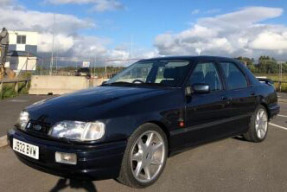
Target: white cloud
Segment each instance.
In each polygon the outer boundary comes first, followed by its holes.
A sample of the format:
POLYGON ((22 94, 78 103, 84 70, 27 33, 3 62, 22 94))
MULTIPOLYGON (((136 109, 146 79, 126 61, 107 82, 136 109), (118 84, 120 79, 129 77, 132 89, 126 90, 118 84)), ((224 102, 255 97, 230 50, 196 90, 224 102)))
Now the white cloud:
POLYGON ((199 14, 200 12, 200 10, 199 9, 195 9, 190 13, 193 15, 199 14))
POLYGON ((89 4, 93 5, 92 11, 93 10, 99 12, 110 11, 123 9, 124 8, 123 4, 116 0, 48 0, 45 2, 48 2, 54 4, 89 4))
POLYGON ((1 25, 6 27, 10 31, 18 30, 25 31, 34 31, 39 33, 38 44, 38 52, 52 52, 53 32, 55 33, 54 38, 54 50, 58 52, 58 54, 68 56, 89 57, 91 56, 105 53, 107 51, 105 46, 111 41, 106 38, 101 38, 93 36, 85 36, 79 35, 79 31, 86 29, 95 28, 95 24, 89 20, 79 18, 72 15, 59 14, 55 14, 47 12, 32 11, 24 8, 19 9, 9 5, 0 7, 1 16, 0 21, 1 25))
POLYGON ((204 12, 206 14, 213 14, 221 12, 221 9, 211 9, 204 12))
POLYGON ((101 38, 94 36, 77 36, 79 37, 75 38, 75 42, 73 47, 72 54, 75 55, 82 57, 88 58, 90 57, 94 57, 98 55, 105 55, 107 52, 108 51, 106 47, 111 41, 110 39, 106 38, 101 38))
POLYGON ((268 54, 274 56, 279 55, 283 53, 287 53, 287 26, 267 24, 262 24, 262 21, 278 17, 283 14, 283 9, 279 8, 257 7, 248 7, 231 13, 219 15, 214 17, 201 18, 190 28, 178 33, 171 33, 169 32, 158 35, 155 40, 155 45, 161 55, 195 55, 199 54, 210 55, 237 56, 241 55, 255 57, 259 56, 261 54, 268 54))
MULTIPOLYGON (((112 49, 110 45, 112 44, 112 40, 105 37, 89 36, 81 34, 82 31, 86 29, 96 29, 96 26, 92 20, 79 18, 73 15, 63 14, 54 14, 50 12, 33 11, 21 6, 17 5, 14 0, 4 0, 8 2, 0 7, 1 16, 0 21, 1 25, 11 31, 17 30, 24 31, 33 31, 38 32, 39 36, 38 41, 38 54, 45 59, 45 65, 49 64, 49 59, 51 55, 53 38, 53 32, 54 34, 54 56, 59 57, 58 61, 64 62, 65 64, 70 65, 76 62, 79 63, 85 60, 93 59, 97 58, 97 64, 103 65, 104 64, 116 64, 125 65, 132 62, 130 59, 131 55, 129 49, 126 47, 112 49)), ((141 58, 145 58, 154 54, 145 50, 146 51, 134 52, 133 57, 141 58)), ((99 4, 99 10, 108 9, 105 4, 99 4)), ((64 2, 69 3, 74 3, 79 2, 74 0, 61 0, 64 2)), ((94 0, 83 0, 83 2, 90 2, 94 0)))
POLYGON ((286 31, 281 33, 282 32, 277 32, 267 31, 260 33, 256 39, 250 43, 250 47, 255 49, 270 50, 278 50, 287 51, 287 28, 286 31))
MULTIPOLYGON (((66 51, 71 49, 73 46, 75 42, 74 38, 71 36, 69 36, 61 34, 56 34, 54 37, 54 46, 57 51, 57 52, 61 53, 66 52, 66 51)), ((51 52, 52 48, 53 34, 51 33, 41 33, 40 36, 38 43, 38 51, 41 52, 51 52)))
POLYGON ((7 5, 11 4, 13 0, 0 0, 0 6, 7 5))
MULTIPOLYGON (((0 22, 3 26, 5 26, 11 30, 32 30, 41 32, 45 31, 46 32, 52 32, 53 28, 54 18, 54 13, 47 13, 35 11, 31 11, 24 9, 16 9, 9 7, 0 8, 1 13, 0 22), (17 15, 17 17, 14 16, 17 15)), ((95 24, 87 20, 80 19, 74 16, 70 15, 59 14, 55 14, 55 18, 56 28, 57 32, 64 33, 68 32, 72 33, 81 29, 90 28, 95 27, 95 24)))

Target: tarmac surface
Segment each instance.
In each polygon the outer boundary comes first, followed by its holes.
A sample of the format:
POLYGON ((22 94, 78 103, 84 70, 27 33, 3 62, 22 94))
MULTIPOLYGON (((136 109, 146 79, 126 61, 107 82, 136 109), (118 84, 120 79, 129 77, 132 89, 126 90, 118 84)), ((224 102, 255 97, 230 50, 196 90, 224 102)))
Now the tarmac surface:
POLYGON ((54 96, 40 95, 42 96, 30 95, 23 95, 14 98, 2 100, 0 102, 0 137, 6 135, 7 131, 14 126, 18 119, 19 115, 19 114, 25 107, 30 105, 38 101, 49 98, 53 97, 54 96))
MULTIPOLYGON (((142 190, 133 189, 120 184, 113 180, 109 180, 89 182, 82 182, 71 180, 67 180, 35 170, 25 165, 18 160, 12 150, 8 147, 0 148, 0 192, 13 192, 24 191, 26 192, 67 191, 161 191, 165 192, 186 191, 192 192, 205 191, 235 192, 248 191, 272 191, 276 192, 283 191, 287 191, 287 155, 286 151, 287 147, 287 103, 282 102, 280 115, 271 121, 267 138, 263 143, 253 143, 241 140, 237 138, 230 138, 204 145, 198 147, 179 154, 168 159, 165 170, 158 181, 152 186, 142 190)), ((37 101, 47 98, 49 96, 22 96, 16 98, 3 101, 0 102, 0 108, 6 110, 1 110, 0 115, 0 136, 6 134, 6 129, 12 127, 17 118, 19 113, 25 106, 37 101)))

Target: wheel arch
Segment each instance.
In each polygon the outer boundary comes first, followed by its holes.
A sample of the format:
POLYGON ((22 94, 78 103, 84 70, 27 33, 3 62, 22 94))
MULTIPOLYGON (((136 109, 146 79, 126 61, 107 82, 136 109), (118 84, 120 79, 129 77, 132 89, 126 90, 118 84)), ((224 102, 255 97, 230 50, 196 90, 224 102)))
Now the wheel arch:
POLYGON ((266 101, 263 97, 260 97, 259 105, 262 105, 265 109, 267 113, 268 117, 268 120, 270 120, 270 115, 271 117, 270 113, 270 109, 269 111, 268 105, 266 101))
POLYGON ((162 129, 165 134, 167 138, 167 143, 168 141, 167 145, 168 143, 168 155, 170 152, 170 134, 167 127, 161 122, 159 121, 150 121, 146 122, 143 124, 148 123, 154 124, 158 126, 162 129))

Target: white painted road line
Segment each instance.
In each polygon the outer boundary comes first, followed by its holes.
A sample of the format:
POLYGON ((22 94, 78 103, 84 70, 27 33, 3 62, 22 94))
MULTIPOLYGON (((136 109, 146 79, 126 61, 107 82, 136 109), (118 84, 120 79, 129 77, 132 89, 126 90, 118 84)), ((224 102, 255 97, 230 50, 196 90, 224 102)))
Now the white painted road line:
POLYGON ((269 125, 282 129, 287 131, 287 127, 284 127, 276 124, 270 123, 269 124, 269 125))
POLYGON ((0 138, 0 148, 6 146, 8 144, 7 141, 7 136, 3 136, 1 137, 0 138))
POLYGON ((280 114, 277 116, 282 117, 286 117, 287 119, 287 116, 285 115, 280 115, 280 114))

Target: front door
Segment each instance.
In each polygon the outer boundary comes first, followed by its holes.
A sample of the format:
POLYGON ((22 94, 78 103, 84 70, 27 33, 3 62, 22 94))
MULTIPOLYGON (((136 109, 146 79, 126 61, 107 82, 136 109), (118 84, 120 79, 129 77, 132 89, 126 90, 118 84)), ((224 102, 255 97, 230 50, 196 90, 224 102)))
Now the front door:
POLYGON ((190 77, 189 84, 192 85, 196 83, 204 83, 210 85, 210 93, 204 94, 198 94, 194 93, 191 97, 187 99, 186 104, 186 129, 185 140, 187 145, 197 145, 197 144, 225 137, 227 133, 226 130, 227 130, 226 125, 228 121, 229 115, 227 112, 228 110, 228 106, 230 103, 229 98, 226 94, 222 80, 220 76, 219 69, 216 63, 212 61, 208 61, 206 62, 199 62, 195 67, 190 77))

